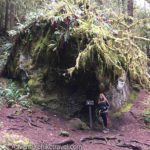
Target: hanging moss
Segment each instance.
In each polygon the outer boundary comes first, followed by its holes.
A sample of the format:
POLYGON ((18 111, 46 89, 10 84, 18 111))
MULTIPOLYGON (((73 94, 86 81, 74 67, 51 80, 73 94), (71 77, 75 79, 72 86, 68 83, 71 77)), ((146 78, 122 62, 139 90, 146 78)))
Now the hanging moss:
MULTIPOLYGON (((79 69, 88 70, 88 68, 94 61, 94 53, 97 52, 97 60, 99 64, 99 69, 105 70, 109 70, 114 78, 121 75, 125 71, 129 71, 130 77, 131 79, 139 81, 142 85, 142 81, 147 81, 143 75, 145 70, 146 72, 147 59, 145 54, 141 52, 137 45, 133 43, 132 39, 126 38, 126 35, 121 34, 120 37, 121 30, 118 35, 119 36, 110 35, 110 31, 108 31, 105 25, 105 22, 100 22, 100 26, 94 24, 94 19, 96 19, 95 14, 85 9, 84 15, 80 19, 80 25, 73 27, 72 36, 77 43, 77 48, 79 53, 76 59, 76 63, 74 69, 79 69), (137 56, 133 56, 135 52, 139 54, 137 56), (128 46, 126 46, 126 42, 131 44, 128 46), (85 18, 88 12, 89 17, 85 18), (142 63, 142 67, 138 68, 142 63)), ((67 14, 70 11, 76 15, 74 11, 75 9, 71 10, 70 9, 74 3, 73 1, 65 1, 66 5, 64 8, 64 12, 62 17, 62 13, 57 13, 56 17, 58 17, 58 21, 55 21, 54 16, 49 18, 54 24, 61 24, 61 27, 57 26, 56 28, 59 30, 54 29, 52 33, 48 25, 49 23, 47 20, 41 22, 44 22, 38 25, 41 27, 36 27, 36 23, 34 23, 26 30, 27 36, 22 40, 24 44, 27 42, 27 38, 30 38, 32 34, 35 35, 35 31, 39 29, 41 30, 40 33, 42 33, 38 39, 34 48, 33 55, 34 59, 34 63, 42 64, 46 64, 48 60, 48 54, 55 49, 59 55, 59 47, 63 39, 62 35, 66 35, 68 29, 63 26, 64 21, 68 17, 67 14), (55 35, 55 31, 59 32, 59 36, 55 35), (55 44, 51 43, 55 41, 55 44)), ((56 10, 51 10, 50 13, 54 13, 54 11, 61 11, 63 5, 65 4, 61 2, 57 2, 56 10)), ((84 2, 81 4, 87 4, 90 2, 88 1, 84 2)))

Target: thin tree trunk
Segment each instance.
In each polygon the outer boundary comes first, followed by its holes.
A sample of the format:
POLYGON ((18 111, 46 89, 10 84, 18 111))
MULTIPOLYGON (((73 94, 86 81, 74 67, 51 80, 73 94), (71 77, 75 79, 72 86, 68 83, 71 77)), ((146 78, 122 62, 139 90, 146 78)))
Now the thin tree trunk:
POLYGON ((0 33, 2 29, 2 18, 0 13, 0 33))
POLYGON ((14 16, 14 12, 15 14, 14 9, 15 7, 13 3, 11 3, 10 8, 10 29, 12 30, 14 26, 14 20, 15 22, 14 18, 15 20, 14 16))
POLYGON ((5 33, 7 31, 8 25, 8 14, 9 4, 9 0, 6 0, 6 4, 5 17, 5 33))
POLYGON ((4 17, 3 9, 4 5, 3 2, 0 2, 0 27, 1 25, 0 30, 3 30, 4 26, 3 27, 4 17))
POLYGON ((146 17, 147 12, 146 5, 146 1, 144 1, 144 11, 146 17))
POLYGON ((98 1, 100 5, 103 5, 103 1, 101 0, 98 1))
POLYGON ((120 0, 118 0, 118 3, 119 13, 120 15, 120 0))
POLYGON ((148 44, 146 45, 147 55, 149 59, 150 57, 150 48, 148 44))
POLYGON ((128 14, 129 16, 133 16, 133 0, 128 0, 128 14))
POLYGON ((122 0, 122 13, 125 14, 125 0, 122 0))
MULTIPOLYGON (((128 16, 132 16, 133 18, 133 0, 128 0, 128 16)), ((131 24, 132 22, 131 18, 130 20, 129 18, 128 23, 131 24)))
POLYGON ((2 3, 0 1, 0 32, 2 29, 2 3))

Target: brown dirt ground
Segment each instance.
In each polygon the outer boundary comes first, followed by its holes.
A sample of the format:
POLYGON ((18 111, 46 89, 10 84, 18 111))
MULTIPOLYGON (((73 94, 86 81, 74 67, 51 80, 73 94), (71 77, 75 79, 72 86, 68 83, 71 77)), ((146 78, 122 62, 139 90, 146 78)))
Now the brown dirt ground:
MULTIPOLYGON (((4 125, 0 127, 0 130, 5 132, 10 133, 20 134, 30 139, 36 146, 40 146, 41 143, 44 146, 58 143, 68 139, 72 139, 76 145, 72 145, 72 147, 65 149, 70 150, 74 149, 75 150, 80 149, 80 145, 82 148, 82 150, 116 150, 137 149, 137 147, 141 147, 142 150, 150 150, 150 129, 144 128, 145 124, 142 117, 142 113, 146 106, 139 101, 146 101, 146 97, 148 96, 147 92, 141 89, 139 96, 134 102, 133 106, 130 111, 131 112, 124 113, 118 118, 112 121, 112 127, 109 133, 105 134, 98 130, 87 130, 83 131, 79 130, 74 131, 67 129, 68 120, 62 117, 62 115, 49 111, 42 110, 36 106, 32 106, 30 111, 27 109, 22 107, 8 108, 5 106, 0 106, 0 121, 4 123, 4 125), (84 137, 92 137, 114 137, 114 140, 89 140, 85 142, 81 143, 80 139, 84 137), (59 135, 61 130, 69 131, 70 135, 69 137, 63 137, 59 135), (117 145, 128 145, 128 148, 124 147, 120 147, 117 145)), ((36 148, 39 149, 49 149, 45 147, 46 148, 36 148)), ((55 150, 50 147, 48 148, 51 150, 55 150)))

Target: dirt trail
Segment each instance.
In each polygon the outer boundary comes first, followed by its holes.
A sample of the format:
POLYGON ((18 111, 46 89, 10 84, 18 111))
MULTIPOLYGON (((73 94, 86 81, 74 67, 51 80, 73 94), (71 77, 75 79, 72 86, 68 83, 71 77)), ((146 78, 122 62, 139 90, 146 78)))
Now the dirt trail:
POLYGON ((71 139, 79 146, 81 145, 83 150, 118 150, 125 149, 123 150, 130 149, 139 149, 146 150, 150 149, 150 130, 143 128, 145 125, 141 115, 142 112, 145 107, 144 104, 140 103, 141 100, 144 100, 147 95, 145 91, 141 89, 138 99, 134 101, 133 106, 130 112, 124 113, 123 112, 122 116, 113 121, 113 128, 111 128, 109 133, 105 134, 100 131, 96 130, 92 130, 78 131, 80 130, 72 131, 67 128, 68 121, 60 115, 49 111, 45 111, 38 108, 34 106, 29 110, 25 108, 21 107, 11 108, 6 108, 6 106, 0 106, 0 121, 4 123, 4 126, 1 126, 1 131, 5 131, 11 133, 15 133, 23 135, 28 138, 34 143, 39 146, 39 144, 47 145, 48 144, 56 144, 65 140, 71 139), (59 135, 62 130, 68 131, 71 135, 68 137, 63 137, 59 135), (85 142, 81 142, 81 138, 89 137, 88 139, 82 140, 85 142))

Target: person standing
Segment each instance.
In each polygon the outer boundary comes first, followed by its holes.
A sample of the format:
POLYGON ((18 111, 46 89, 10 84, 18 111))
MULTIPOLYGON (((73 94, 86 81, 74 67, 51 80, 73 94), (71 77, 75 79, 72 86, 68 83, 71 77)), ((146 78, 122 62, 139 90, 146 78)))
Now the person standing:
POLYGON ((109 128, 108 115, 108 110, 110 106, 109 102, 106 97, 105 97, 103 93, 100 93, 98 101, 98 109, 100 113, 101 118, 102 116, 104 127, 106 128, 102 131, 105 133, 109 132, 109 128))

